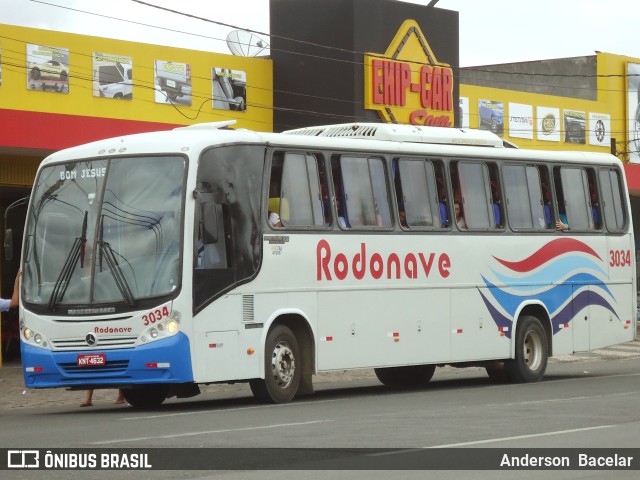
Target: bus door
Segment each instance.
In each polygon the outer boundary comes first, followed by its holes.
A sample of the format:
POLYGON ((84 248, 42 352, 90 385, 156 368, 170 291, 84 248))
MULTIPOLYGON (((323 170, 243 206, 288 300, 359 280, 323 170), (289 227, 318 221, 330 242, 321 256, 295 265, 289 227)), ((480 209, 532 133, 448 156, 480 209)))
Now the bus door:
MULTIPOLYGON (((16 188, 10 190, 8 195, 3 195, 7 200, 3 199, 0 204, 3 213, 4 223, 2 231, 2 247, 3 245, 1 284, 2 298, 11 298, 13 291, 15 277, 19 269, 22 241, 28 204, 28 199, 29 189, 16 188)), ((2 361, 10 361, 19 355, 19 329, 17 312, 15 309, 11 311, 2 313, 1 333, 2 339, 2 361)))

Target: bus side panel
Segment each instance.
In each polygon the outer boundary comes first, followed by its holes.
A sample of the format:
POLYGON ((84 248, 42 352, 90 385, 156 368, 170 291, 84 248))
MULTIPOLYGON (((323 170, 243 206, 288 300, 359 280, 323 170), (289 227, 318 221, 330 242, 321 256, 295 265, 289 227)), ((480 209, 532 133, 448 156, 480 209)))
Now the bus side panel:
MULTIPOLYGON (((631 312, 631 304, 623 303, 614 303, 615 311, 611 311, 597 305, 600 300, 600 292, 590 292, 591 295, 596 295, 590 308, 590 324, 589 322, 590 336, 589 346, 591 351, 592 350, 612 345, 633 341, 635 333, 635 322, 631 312), (599 310, 600 314, 596 315, 591 314, 595 310, 599 310)), ((630 298, 632 295, 632 286, 629 284, 617 284, 608 286, 614 298, 630 298)))
POLYGON ((596 316, 590 314, 590 349, 594 349, 615 344, 633 341, 635 337, 636 310, 635 301, 636 296, 633 289, 634 269, 634 260, 632 238, 630 234, 618 236, 607 236, 607 250, 603 260, 609 271, 609 282, 607 286, 610 291, 610 295, 599 286, 593 288, 594 297, 590 303, 590 310, 597 310, 601 313, 596 316), (608 308, 607 303, 611 305, 612 309, 608 308))
POLYGON ((445 289, 386 289, 322 291, 318 297, 319 320, 318 325, 318 370, 393 366, 415 364, 440 363, 449 358, 449 291, 445 289))
POLYGON ((497 324, 488 312, 482 298, 493 298, 489 288, 478 288, 474 287, 457 288, 452 290, 451 299, 451 328, 450 332, 451 350, 451 362, 460 362, 487 359, 499 359, 508 358, 510 354, 510 341, 508 333, 511 326, 505 327, 497 324))
POLYGON ((242 318, 242 295, 234 294, 221 297, 203 310, 194 319, 194 355, 197 360, 193 363, 198 367, 194 374, 196 383, 213 382, 254 378, 259 376, 259 357, 258 353, 250 355, 246 353, 250 346, 256 352, 262 351, 259 347, 261 328, 247 329, 245 324, 238 326, 238 319, 242 318))

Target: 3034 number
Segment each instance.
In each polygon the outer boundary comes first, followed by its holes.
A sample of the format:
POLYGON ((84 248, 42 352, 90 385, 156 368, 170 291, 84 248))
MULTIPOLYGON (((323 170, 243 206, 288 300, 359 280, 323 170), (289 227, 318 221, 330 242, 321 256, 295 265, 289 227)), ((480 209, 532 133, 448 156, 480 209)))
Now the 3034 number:
POLYGON ((143 323, 144 327, 156 323, 169 316, 169 310, 167 306, 166 306, 147 313, 142 316, 143 323))
POLYGON ((609 254, 610 256, 610 260, 609 267, 622 267, 631 266, 631 257, 630 250, 610 250, 609 254))

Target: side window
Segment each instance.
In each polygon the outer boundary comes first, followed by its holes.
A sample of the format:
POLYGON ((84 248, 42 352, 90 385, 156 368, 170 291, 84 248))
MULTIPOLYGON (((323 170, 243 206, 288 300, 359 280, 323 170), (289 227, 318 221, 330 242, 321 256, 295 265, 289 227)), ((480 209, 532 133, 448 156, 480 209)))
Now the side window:
POLYGON ((447 226, 446 221, 447 215, 445 210, 446 206, 439 197, 438 188, 438 180, 444 185, 443 171, 441 162, 434 162, 417 159, 398 159, 393 162, 394 183, 395 183, 400 222, 402 227, 408 229, 433 228, 443 228, 447 226))
POLYGON ((554 179, 558 201, 558 206, 559 218, 561 222, 568 226, 570 230, 590 230, 594 229, 593 215, 591 209, 588 178, 586 169, 575 167, 555 167, 554 172, 554 179))
POLYGON ((550 229, 552 225, 551 207, 544 201, 543 189, 540 172, 536 166, 528 165, 506 165, 503 169, 503 177, 505 186, 506 206, 511 227, 515 230, 525 229, 542 230, 550 229))
POLYGON ((323 161, 318 159, 315 155, 307 153, 285 153, 279 152, 274 155, 272 163, 268 204, 268 217, 270 225, 274 228, 290 227, 295 228, 319 228, 329 224, 328 210, 326 200, 326 187, 323 161))
POLYGON ((332 165, 338 222, 342 228, 365 227, 391 227, 392 223, 384 164, 382 159, 378 158, 342 156, 333 158, 332 165))
POLYGON ((602 214, 595 173, 593 169, 590 168, 586 170, 587 174, 589 196, 588 201, 590 207, 593 224, 593 228, 597 230, 602 229, 602 214))
POLYGON ((600 184, 602 192, 602 210, 604 213, 604 218, 607 229, 611 231, 621 231, 625 228, 626 222, 626 218, 623 199, 623 193, 618 170, 613 169, 602 169, 599 173, 600 184))
POLYGON ((230 225, 229 220, 230 217, 228 205, 218 205, 212 202, 202 202, 198 214, 198 232, 196 244, 196 256, 195 269, 226 269, 231 267, 230 225))
POLYGON ((502 228, 504 225, 504 212, 502 202, 502 196, 497 166, 492 163, 488 163, 487 166, 489 174, 490 188, 490 192, 491 212, 493 216, 493 222, 491 226, 497 228, 502 228))
POLYGON ((261 203, 261 188, 265 175, 264 160, 266 147, 250 145, 234 145, 207 149, 202 155, 199 162, 196 186, 202 209, 197 209, 194 228, 193 311, 198 312, 206 305, 234 285, 240 285, 253 277, 260 267, 261 212, 259 207, 261 203), (201 249, 200 238, 205 246, 201 249))
POLYGON ((454 191, 454 203, 458 228, 462 230, 469 229, 483 229, 494 228, 496 224, 493 211, 489 174, 489 169, 485 163, 459 162, 452 162, 451 173, 454 191))

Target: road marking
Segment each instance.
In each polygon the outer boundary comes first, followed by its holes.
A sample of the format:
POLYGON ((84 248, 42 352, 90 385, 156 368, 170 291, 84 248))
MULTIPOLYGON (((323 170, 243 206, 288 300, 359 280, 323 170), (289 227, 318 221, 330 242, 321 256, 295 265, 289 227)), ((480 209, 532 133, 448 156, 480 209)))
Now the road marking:
POLYGON ((92 445, 102 445, 118 443, 135 442, 159 439, 170 439, 193 436, 223 433, 238 432, 288 427, 308 425, 322 423, 332 422, 334 420, 320 420, 316 421, 302 422, 283 424, 279 424, 232 429, 224 429, 193 432, 181 433, 169 435, 150 436, 146 437, 126 438, 96 442, 91 442, 92 445))
POLYGON ((603 429, 615 427, 617 425, 603 425, 601 426, 589 427, 585 428, 573 429, 548 432, 542 433, 498 438, 474 441, 451 444, 439 445, 428 447, 422 447, 425 448, 449 448, 483 444, 526 439, 532 438, 568 434, 603 429))
POLYGON ((640 391, 630 391, 632 392, 627 392, 611 394, 607 394, 588 396, 570 397, 566 398, 550 399, 543 400, 529 401, 506 403, 497 403, 489 404, 486 406, 512 406, 523 405, 538 404, 558 402, 592 399, 598 399, 602 398, 611 397, 631 395, 635 395, 640 393, 640 391))
POLYGON ((117 419, 120 421, 143 420, 190 415, 199 414, 212 414, 212 412, 219 413, 257 409, 270 408, 277 408, 301 406, 305 405, 334 402, 338 400, 320 400, 316 401, 308 401, 284 404, 266 405, 259 405, 247 407, 240 407, 210 410, 200 410, 192 412, 169 413, 153 415, 125 417, 117 419))

